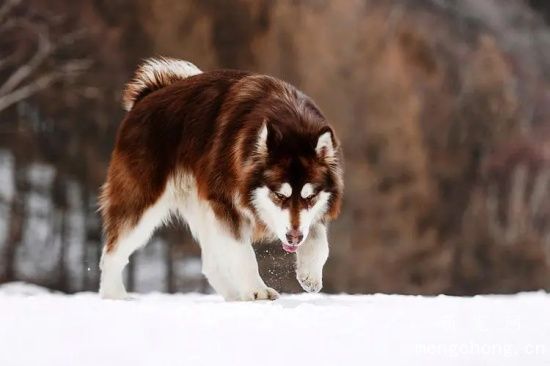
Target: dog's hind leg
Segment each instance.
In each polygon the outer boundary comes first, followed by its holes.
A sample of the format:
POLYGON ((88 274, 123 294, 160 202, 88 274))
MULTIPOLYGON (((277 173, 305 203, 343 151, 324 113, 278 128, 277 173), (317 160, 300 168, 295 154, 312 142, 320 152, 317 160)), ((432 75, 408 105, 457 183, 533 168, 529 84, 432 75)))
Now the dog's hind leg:
POLYGON ((152 205, 143 212, 135 224, 126 222, 115 227, 120 231, 114 235, 106 235, 117 239, 106 242, 100 263, 101 274, 99 292, 102 298, 111 299, 127 299, 128 295, 123 283, 123 271, 128 261, 130 256, 133 252, 146 244, 156 227, 160 225, 165 218, 169 215, 169 209, 164 194, 152 205))

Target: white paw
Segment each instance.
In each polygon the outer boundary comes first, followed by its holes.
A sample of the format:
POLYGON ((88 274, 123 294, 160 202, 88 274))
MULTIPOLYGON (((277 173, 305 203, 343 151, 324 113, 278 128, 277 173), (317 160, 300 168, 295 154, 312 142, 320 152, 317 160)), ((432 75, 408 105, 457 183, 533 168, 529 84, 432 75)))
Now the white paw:
POLYGON ((268 300, 274 300, 278 299, 280 295, 277 291, 272 288, 265 286, 266 287, 256 289, 242 293, 236 300, 243 301, 268 300))
POLYGON ((297 272, 297 279, 301 286, 304 290, 310 293, 316 293, 320 291, 322 287, 322 275, 313 275, 312 273, 304 272, 297 272))

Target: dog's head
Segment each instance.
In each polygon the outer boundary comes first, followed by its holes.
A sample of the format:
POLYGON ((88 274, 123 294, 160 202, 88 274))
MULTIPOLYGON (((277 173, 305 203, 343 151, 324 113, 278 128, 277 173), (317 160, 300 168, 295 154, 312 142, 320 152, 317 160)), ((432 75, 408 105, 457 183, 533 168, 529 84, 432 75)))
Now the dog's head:
POLYGON ((315 124, 306 129, 286 128, 267 121, 263 124, 258 133, 256 148, 261 161, 261 169, 256 173, 257 179, 251 193, 252 206, 257 216, 273 234, 279 238, 286 252, 295 252, 306 239, 312 226, 320 221, 326 221, 336 217, 339 211, 342 189, 342 183, 338 143, 333 130, 327 124, 315 124))

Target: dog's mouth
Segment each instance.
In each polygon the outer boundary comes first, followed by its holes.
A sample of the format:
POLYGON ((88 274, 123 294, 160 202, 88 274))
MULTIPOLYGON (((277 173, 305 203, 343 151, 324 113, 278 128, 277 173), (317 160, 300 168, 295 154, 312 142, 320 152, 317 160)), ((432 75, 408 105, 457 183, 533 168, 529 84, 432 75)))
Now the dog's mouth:
POLYGON ((282 243, 282 246, 285 251, 289 253, 295 253, 298 249, 299 245, 293 245, 286 243, 282 243))

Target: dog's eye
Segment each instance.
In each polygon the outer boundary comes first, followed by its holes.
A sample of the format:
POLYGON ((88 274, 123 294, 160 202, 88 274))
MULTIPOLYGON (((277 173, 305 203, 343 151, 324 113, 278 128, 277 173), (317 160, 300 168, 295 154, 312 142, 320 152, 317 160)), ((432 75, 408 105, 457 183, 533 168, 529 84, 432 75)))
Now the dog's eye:
POLYGON ((278 192, 273 192, 278 199, 282 201, 287 200, 285 199, 289 198, 284 195, 278 192))
POLYGON ((305 197, 305 200, 310 201, 316 197, 317 195, 317 193, 313 193, 309 195, 310 196, 305 197))

